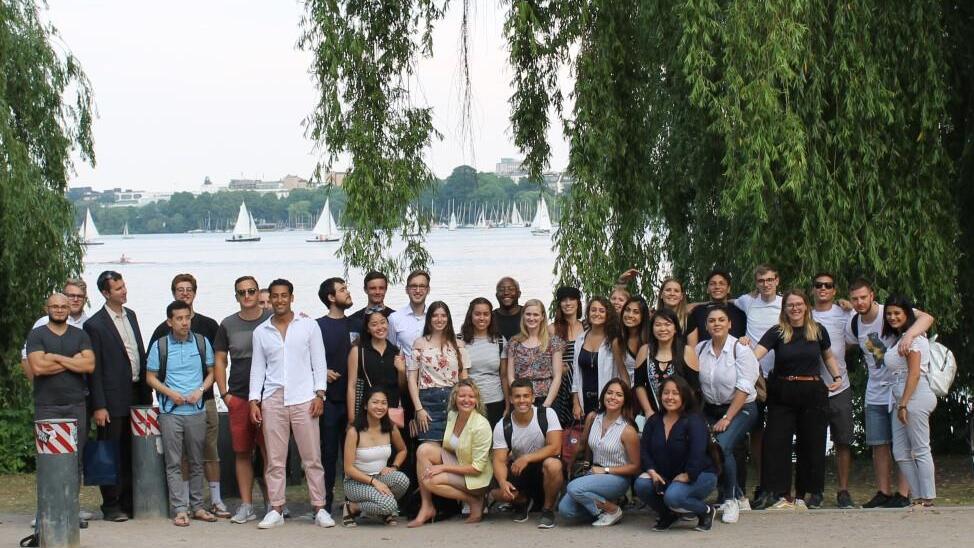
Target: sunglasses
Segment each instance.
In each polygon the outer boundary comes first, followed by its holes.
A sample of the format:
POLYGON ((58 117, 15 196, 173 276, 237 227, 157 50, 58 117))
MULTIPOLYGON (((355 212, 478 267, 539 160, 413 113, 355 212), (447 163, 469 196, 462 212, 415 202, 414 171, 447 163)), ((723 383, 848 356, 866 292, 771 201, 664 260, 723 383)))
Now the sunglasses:
POLYGON ((249 288, 241 290, 236 290, 236 292, 235 292, 238 297, 242 297, 246 295, 252 296, 256 294, 259 290, 256 288, 249 288))
POLYGON ((830 282, 814 282, 812 286, 816 289, 833 289, 834 287, 834 283, 830 282))

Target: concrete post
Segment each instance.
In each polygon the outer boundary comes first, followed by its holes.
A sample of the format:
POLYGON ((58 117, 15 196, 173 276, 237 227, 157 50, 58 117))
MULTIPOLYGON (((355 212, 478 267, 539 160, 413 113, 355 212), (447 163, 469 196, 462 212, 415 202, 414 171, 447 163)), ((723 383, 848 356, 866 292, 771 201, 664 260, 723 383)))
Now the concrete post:
POLYGON ((158 409, 150 406, 131 406, 130 417, 132 436, 133 502, 135 519, 169 518, 169 505, 161 434, 158 419, 158 409))
POLYGON ((79 495, 80 481, 78 468, 78 429, 76 419, 49 419, 35 421, 35 430, 37 457, 36 483, 37 493, 37 531, 41 547, 80 547, 79 514, 79 495))

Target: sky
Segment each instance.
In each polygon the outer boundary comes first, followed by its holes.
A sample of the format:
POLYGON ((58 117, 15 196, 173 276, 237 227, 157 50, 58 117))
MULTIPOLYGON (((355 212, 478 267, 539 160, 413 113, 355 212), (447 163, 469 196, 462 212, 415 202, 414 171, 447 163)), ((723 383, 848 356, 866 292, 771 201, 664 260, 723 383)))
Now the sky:
MULTIPOLYGON (((305 138, 302 122, 315 106, 317 93, 309 72, 313 56, 296 48, 304 3, 294 0, 171 0, 162 4, 116 0, 51 0, 43 16, 60 31, 57 47, 69 49, 81 63, 93 86, 97 115, 93 127, 96 167, 78 162, 71 186, 90 186, 96 189, 125 188, 162 192, 198 189, 207 175, 216 185, 225 185, 232 178, 278 179, 290 173, 309 178, 317 162, 312 142, 305 138)), ((505 10, 498 0, 470 1, 474 9, 471 27, 471 71, 473 100, 471 136, 463 139, 459 58, 461 1, 453 0, 449 14, 435 26, 433 58, 419 62, 414 91, 415 102, 433 107, 435 126, 444 136, 427 151, 426 160, 435 175, 442 178, 463 163, 490 172, 501 157, 523 157, 513 144, 510 122, 511 69, 502 32, 505 10)), ((552 169, 563 169, 567 161, 568 148, 557 126, 548 135, 553 147, 552 169)), ((334 166, 337 171, 348 167, 347 157, 334 166)))

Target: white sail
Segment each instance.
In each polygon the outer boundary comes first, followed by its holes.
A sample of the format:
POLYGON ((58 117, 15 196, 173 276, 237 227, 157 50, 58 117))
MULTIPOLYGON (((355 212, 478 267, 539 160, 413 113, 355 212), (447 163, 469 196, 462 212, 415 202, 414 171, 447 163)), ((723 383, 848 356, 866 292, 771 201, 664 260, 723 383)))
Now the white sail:
POLYGON ((130 235, 128 222, 126 222, 123 229, 123 233, 122 235, 123 239, 130 239, 133 237, 130 235))
POLYGON ((242 202, 238 213, 238 217, 231 236, 227 241, 259 241, 260 237, 257 230, 256 224, 252 216, 249 212, 244 202, 242 202))
POLYGON ((95 225, 89 207, 86 211, 85 219, 78 232, 82 245, 96 245, 104 243, 95 241, 100 235, 95 225))
POLYGON ((550 233, 552 226, 547 206, 543 196, 540 197, 535 216, 531 224, 532 232, 539 233, 550 233))
POLYGON ((510 221, 510 225, 517 227, 523 227, 524 223, 516 203, 515 202, 512 206, 510 221))
POLYGON ((486 218, 485 212, 483 208, 481 208, 478 217, 476 224, 476 228, 489 228, 486 218))
POLYGON ((318 241, 324 242, 333 241, 338 241, 339 237, 338 230, 335 222, 330 210, 330 199, 326 199, 326 202, 317 222, 312 231, 313 238, 306 240, 311 242, 318 241))
POLYGON ((456 214, 452 212, 451 212, 448 226, 448 230, 452 231, 457 229, 457 221, 456 214))

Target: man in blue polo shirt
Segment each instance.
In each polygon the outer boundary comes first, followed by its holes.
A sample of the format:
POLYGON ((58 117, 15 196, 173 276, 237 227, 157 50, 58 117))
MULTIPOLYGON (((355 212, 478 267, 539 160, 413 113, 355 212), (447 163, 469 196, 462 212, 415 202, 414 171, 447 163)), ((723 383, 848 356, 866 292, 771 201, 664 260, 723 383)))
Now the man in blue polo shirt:
POLYGON ((214 358, 212 348, 206 339, 191 332, 192 309, 187 303, 177 300, 167 306, 167 323, 171 329, 171 333, 155 342, 148 353, 147 383, 155 390, 161 414, 159 420, 162 437, 170 502, 175 512, 174 525, 189 526, 189 508, 195 520, 216 521, 216 517, 203 507, 203 454, 206 430, 203 396, 212 387, 214 358), (181 467, 184 450, 189 463, 190 475, 188 494, 182 478, 181 467))

